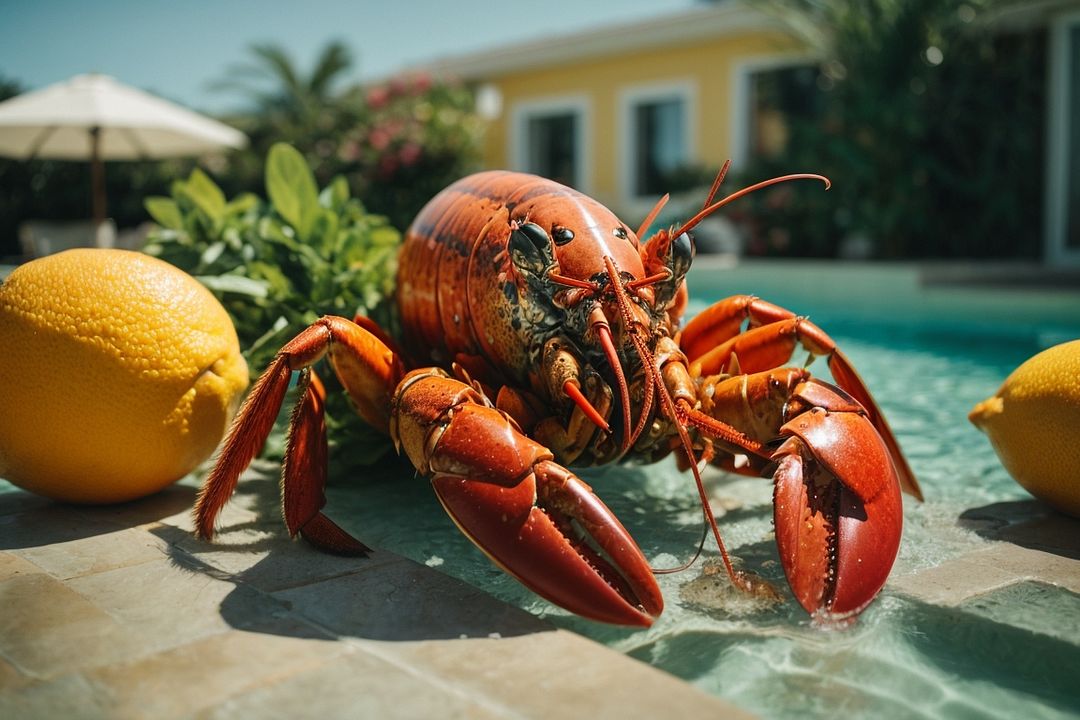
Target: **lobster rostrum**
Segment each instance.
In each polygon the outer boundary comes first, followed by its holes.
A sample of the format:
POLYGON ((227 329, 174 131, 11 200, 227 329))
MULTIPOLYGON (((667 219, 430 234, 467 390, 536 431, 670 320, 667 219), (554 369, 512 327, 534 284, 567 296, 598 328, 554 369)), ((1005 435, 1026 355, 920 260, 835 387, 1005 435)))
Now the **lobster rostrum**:
POLYGON ((798 174, 769 180, 714 202, 724 165, 701 212, 677 229, 659 231, 644 244, 638 240, 667 201, 663 198, 636 233, 597 201, 555 182, 526 174, 496 171, 475 174, 450 185, 427 204, 408 230, 400 256, 397 300, 404 332, 401 346, 367 318, 323 317, 287 343, 248 393, 194 508, 198 533, 207 540, 241 473, 260 449, 279 411, 293 372, 301 373, 283 466, 283 512, 288 531, 331 553, 364 554, 368 549, 322 514, 327 457, 323 386, 311 366, 326 356, 363 419, 384 432, 430 482, 443 507, 461 530, 500 567, 553 603, 591 619, 620 624, 649 625, 664 607, 653 569, 623 525, 570 467, 628 459, 652 462, 674 451, 696 479, 704 513, 732 582, 751 592, 768 584, 732 566, 707 501, 698 466, 707 460, 736 472, 773 476, 775 535, 784 571, 797 601, 815 617, 855 616, 875 597, 888 576, 898 549, 902 527, 901 488, 919 496, 918 485, 867 388, 827 334, 806 319, 753 296, 737 296, 718 302, 680 327, 688 296, 684 280, 694 253, 689 231, 716 209, 752 190, 781 181, 822 177, 798 174), (835 386, 787 364, 798 347, 827 359, 835 386))

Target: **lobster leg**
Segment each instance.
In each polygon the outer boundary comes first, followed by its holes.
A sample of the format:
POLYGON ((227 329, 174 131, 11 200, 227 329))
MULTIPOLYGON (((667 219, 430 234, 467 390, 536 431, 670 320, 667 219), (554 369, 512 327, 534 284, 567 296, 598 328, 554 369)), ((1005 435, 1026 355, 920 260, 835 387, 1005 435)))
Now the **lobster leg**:
POLYGON ((462 532, 498 565, 539 595, 579 615, 606 622, 647 626, 663 609, 663 600, 649 565, 628 532, 584 482, 553 460, 551 451, 523 434, 509 417, 495 408, 475 389, 433 368, 413 371, 401 382, 394 398, 391 435, 421 473, 429 477, 440 502, 462 532))
POLYGON ((884 584, 898 551, 902 528, 902 511, 899 480, 887 447, 858 402, 839 389, 813 378, 803 369, 785 368, 749 375, 704 379, 702 411, 723 418, 753 438, 768 439, 777 435, 784 440, 774 454, 774 524, 781 561, 795 597, 808 612, 817 616, 842 617, 857 614, 874 598, 884 584))
POLYGON ((728 371, 736 360, 740 372, 751 373, 778 367, 789 361, 797 346, 801 345, 813 356, 827 356, 829 368, 838 385, 853 396, 864 409, 869 420, 888 448, 903 490, 921 501, 923 496, 917 480, 906 460, 892 431, 865 384, 847 358, 823 330, 805 318, 797 316, 788 310, 751 296, 731 296, 711 306, 694 318, 681 333, 680 344, 690 361, 690 372, 696 376, 707 376, 728 371), (749 319, 749 329, 740 333, 741 324, 749 319))
POLYGON ((294 371, 301 371, 300 395, 291 418, 285 462, 283 466, 283 512, 290 535, 302 534, 308 541, 325 550, 343 554, 364 554, 368 549, 339 528, 320 512, 325 502, 323 491, 326 475, 326 435, 323 411, 325 393, 318 379, 309 367, 327 354, 343 386, 355 402, 357 412, 375 427, 388 432, 391 393, 403 373, 400 358, 376 336, 344 318, 327 316, 308 327, 282 348, 244 401, 224 441, 220 455, 200 491, 194 511, 197 534, 206 539, 212 538, 216 518, 234 491, 240 475, 258 453, 274 425, 294 371))

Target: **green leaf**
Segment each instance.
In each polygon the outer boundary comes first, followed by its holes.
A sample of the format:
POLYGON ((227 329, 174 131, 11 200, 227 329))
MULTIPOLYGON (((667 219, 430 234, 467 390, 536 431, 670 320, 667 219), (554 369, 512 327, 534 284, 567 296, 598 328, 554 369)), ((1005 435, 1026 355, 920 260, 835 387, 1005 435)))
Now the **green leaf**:
POLYGON ((273 324, 265 333, 255 340, 248 350, 249 354, 257 351, 263 346, 270 341, 284 329, 288 326, 288 322, 287 318, 283 316, 279 316, 273 324))
POLYGON ((326 186, 320 194, 320 200, 323 205, 339 213, 344 208, 350 197, 350 193, 348 182, 344 176, 340 175, 334 177, 330 184, 326 186))
POLYGON ((283 224, 280 218, 272 217, 262 217, 259 222, 257 229, 259 236, 271 242, 280 244, 294 251, 298 251, 299 245, 292 236, 293 231, 290 226, 283 224))
MULTIPOLYGON (((286 145, 279 145, 267 160, 266 180, 270 203, 245 193, 227 200, 211 179, 199 171, 173 184, 171 198, 150 199, 146 207, 160 224, 153 230, 147 250, 199 277, 230 312, 253 373, 266 366, 282 343, 320 316, 330 313, 350 317, 360 311, 377 319, 387 327, 396 327, 389 300, 393 295, 395 258, 401 235, 382 216, 368 214, 359 198, 352 197, 345 178, 335 178, 319 193, 313 176, 299 152, 286 145)), ((327 407, 327 423, 335 422, 335 412, 346 427, 363 426, 341 395, 342 404, 327 407)), ((346 443, 351 442, 351 433, 345 432, 346 443)))
POLYGON ((174 189, 178 188, 182 194, 186 196, 215 223, 221 219, 225 211, 226 201, 224 194, 218 186, 200 168, 195 168, 185 183, 174 185, 174 189))
POLYGON ((172 230, 180 230, 183 226, 182 216, 176 202, 169 198, 158 196, 151 196, 144 199, 144 206, 155 222, 165 228, 172 230))
POLYGON ((339 222, 338 215, 331 210, 323 209, 316 217, 313 227, 313 245, 316 245, 323 256, 328 256, 335 252, 335 245, 337 241, 339 222))
POLYGON ((265 284, 267 291, 277 297, 286 297, 290 294, 293 284, 283 270, 278 266, 270 263, 259 261, 254 261, 248 264, 248 272, 265 284))
POLYGON ((226 248, 226 244, 223 242, 216 242, 207 247, 202 254, 201 259, 202 265, 207 266, 213 265, 221 256, 226 248))
POLYGON ((252 193, 243 193, 227 203, 225 210, 227 215, 241 215, 258 206, 259 202, 258 196, 252 193))
POLYGON ((314 176, 300 152, 288 144, 278 143, 271 148, 268 156, 266 168, 266 185, 268 195, 277 212, 294 228, 302 241, 306 241, 309 237, 319 209, 317 188, 314 176))
POLYGON ((228 292, 246 295, 256 298, 265 298, 268 294, 268 283, 237 275, 220 275, 218 276, 196 276, 197 280, 211 290, 217 292, 228 292))

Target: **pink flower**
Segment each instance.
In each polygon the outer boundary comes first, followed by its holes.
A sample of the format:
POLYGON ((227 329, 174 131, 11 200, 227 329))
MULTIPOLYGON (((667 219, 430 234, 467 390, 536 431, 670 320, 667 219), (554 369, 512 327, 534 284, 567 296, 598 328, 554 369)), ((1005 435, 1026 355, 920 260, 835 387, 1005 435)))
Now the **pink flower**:
POLYGON ((384 107, 389 100, 390 96, 388 89, 384 86, 378 86, 368 90, 366 97, 366 102, 369 107, 373 109, 378 109, 384 107))
POLYGON ((368 141, 372 148, 378 151, 382 151, 390 145, 392 138, 391 134, 385 129, 381 127, 377 127, 372 130, 368 136, 368 141))
POLYGON ((418 73, 413 80, 413 92, 419 95, 426 92, 433 86, 433 79, 429 74, 423 73, 418 73))
POLYGON ((389 85, 389 93, 391 97, 397 97, 405 94, 408 90, 407 82, 404 78, 398 77, 390 80, 389 85))

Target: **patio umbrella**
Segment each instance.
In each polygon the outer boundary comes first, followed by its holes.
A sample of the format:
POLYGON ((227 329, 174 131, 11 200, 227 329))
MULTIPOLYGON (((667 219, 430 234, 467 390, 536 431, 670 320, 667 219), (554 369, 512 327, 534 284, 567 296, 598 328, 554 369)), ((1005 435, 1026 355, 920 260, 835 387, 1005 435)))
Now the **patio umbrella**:
POLYGON ((91 162, 93 218, 96 225, 105 220, 104 160, 147 160, 189 156, 227 148, 241 148, 247 143, 246 136, 238 130, 103 75, 85 74, 0 102, 0 156, 24 160, 40 158, 91 162))

